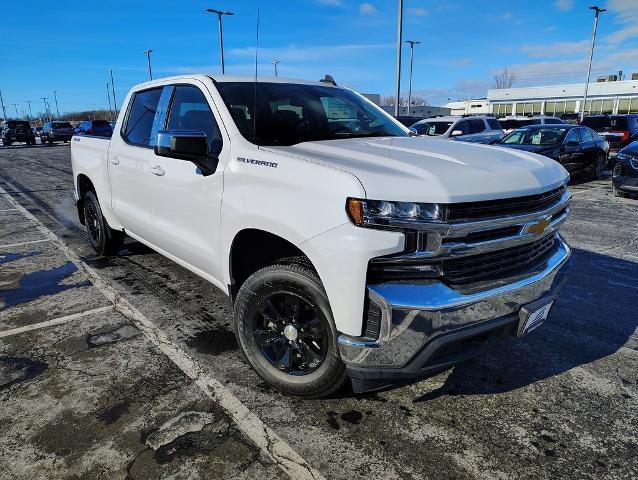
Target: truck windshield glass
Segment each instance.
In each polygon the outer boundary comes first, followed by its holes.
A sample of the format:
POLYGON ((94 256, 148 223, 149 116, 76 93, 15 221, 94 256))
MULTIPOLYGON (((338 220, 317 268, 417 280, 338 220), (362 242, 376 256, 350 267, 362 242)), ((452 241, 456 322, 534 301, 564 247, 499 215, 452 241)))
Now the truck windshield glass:
POLYGON ((518 129, 512 132, 501 141, 502 144, 538 145, 554 145, 559 143, 565 133, 569 128, 526 128, 522 129, 518 129))
POLYGON ((72 128, 71 124, 67 122, 53 122, 51 126, 53 127, 51 128, 72 128))
POLYGON ((217 88, 230 111, 242 135, 248 140, 258 145, 278 145, 287 146, 308 141, 314 141, 353 138, 391 136, 409 136, 409 132, 389 118, 380 110, 349 90, 327 86, 279 83, 260 83, 242 82, 218 82, 217 88), (254 115, 255 94, 257 98, 256 118, 254 115))

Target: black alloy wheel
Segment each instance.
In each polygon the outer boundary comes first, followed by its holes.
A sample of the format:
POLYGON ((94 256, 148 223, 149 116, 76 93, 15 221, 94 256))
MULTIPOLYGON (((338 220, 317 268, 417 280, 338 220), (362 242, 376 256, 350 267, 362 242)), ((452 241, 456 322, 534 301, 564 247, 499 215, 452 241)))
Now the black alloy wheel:
POLYGON ((279 290, 274 292, 263 298, 256 308, 252 323, 252 330, 253 338, 260 352, 269 364, 280 371, 293 375, 305 375, 315 371, 320 367, 326 356, 328 349, 329 328, 322 312, 305 298, 293 292, 279 290))

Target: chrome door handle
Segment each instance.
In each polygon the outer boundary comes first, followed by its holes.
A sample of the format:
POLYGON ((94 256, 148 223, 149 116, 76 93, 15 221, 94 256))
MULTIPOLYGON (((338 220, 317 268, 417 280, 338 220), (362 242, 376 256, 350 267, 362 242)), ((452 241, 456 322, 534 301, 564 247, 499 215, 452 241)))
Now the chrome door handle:
POLYGON ((113 155, 111 155, 108 160, 109 162, 110 163, 115 165, 119 164, 119 159, 117 156, 113 155))
POLYGON ((165 172, 164 170, 161 166, 157 165, 150 168, 150 172, 155 175, 159 176, 163 176, 165 172))

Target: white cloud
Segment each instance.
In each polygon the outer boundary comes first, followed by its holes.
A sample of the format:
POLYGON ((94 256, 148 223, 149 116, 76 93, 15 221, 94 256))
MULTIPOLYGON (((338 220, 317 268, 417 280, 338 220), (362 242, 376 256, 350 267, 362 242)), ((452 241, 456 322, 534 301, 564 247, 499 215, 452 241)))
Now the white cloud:
POLYGON ((568 11, 572 9, 574 4, 574 0, 556 0, 555 2, 555 6, 558 10, 563 11, 568 11))
POLYGON ((413 8, 409 8, 407 11, 408 15, 419 17, 423 17, 429 14, 429 12, 427 9, 420 7, 417 7, 413 8))
POLYGON ((587 39, 582 41, 574 42, 560 42, 544 45, 525 45, 522 47, 522 51, 531 57, 539 58, 548 57, 558 57, 570 55, 586 53, 588 51, 590 42, 587 39))
POLYGON ((361 15, 372 15, 378 12, 375 6, 370 3, 363 3, 359 5, 359 10, 361 15))
MULTIPOLYGON (((270 59, 275 58, 284 62, 301 62, 306 61, 313 62, 319 60, 331 60, 337 58, 353 58, 366 52, 382 50, 392 50, 396 45, 392 43, 386 44, 357 44, 331 45, 288 45, 283 47, 271 48, 259 48, 259 57, 270 59)), ((255 52, 254 47, 246 47, 242 48, 233 48, 227 51, 227 57, 248 58, 254 58, 255 52)))
MULTIPOLYGON (((612 44, 618 44, 628 39, 638 37, 638 1, 634 0, 608 0, 605 6, 609 12, 615 16, 615 22, 621 26, 610 35, 605 39, 612 44)), ((604 12, 602 15, 606 15, 604 12)))

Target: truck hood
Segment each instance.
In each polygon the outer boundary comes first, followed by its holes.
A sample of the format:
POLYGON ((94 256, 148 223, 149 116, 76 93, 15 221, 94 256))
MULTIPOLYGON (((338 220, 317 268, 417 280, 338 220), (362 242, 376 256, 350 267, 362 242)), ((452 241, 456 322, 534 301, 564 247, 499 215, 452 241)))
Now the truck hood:
POLYGON ((554 160, 532 153, 499 147, 424 137, 384 137, 306 142, 286 147, 259 147, 266 150, 334 167, 351 173, 361 181, 368 198, 386 200, 448 203, 497 199, 535 194, 557 187, 569 177, 567 171, 554 160))

